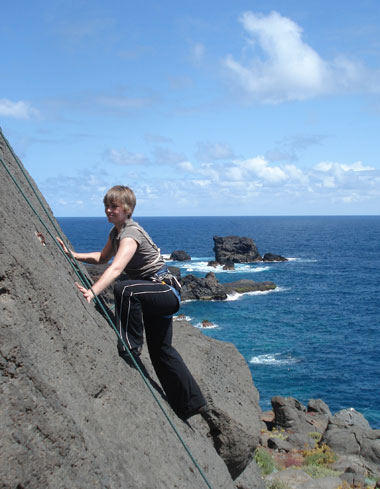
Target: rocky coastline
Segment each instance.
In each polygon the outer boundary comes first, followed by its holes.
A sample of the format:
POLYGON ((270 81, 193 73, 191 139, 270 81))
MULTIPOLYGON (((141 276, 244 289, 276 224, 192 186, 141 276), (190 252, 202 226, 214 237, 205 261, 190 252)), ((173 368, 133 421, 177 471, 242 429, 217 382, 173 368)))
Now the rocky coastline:
POLYGON ((262 470, 267 486, 298 488, 309 488, 380 487, 380 430, 373 430, 363 415, 352 408, 344 409, 333 415, 326 403, 319 399, 311 399, 306 407, 294 398, 277 396, 272 399, 272 411, 262 413, 262 424, 260 441, 255 457, 262 470))
MULTIPOLYGON (((259 489, 373 487, 380 476, 380 430, 372 430, 360 414, 349 409, 333 415, 321 400, 311 400, 306 408, 294 398, 272 398, 273 411, 264 414, 259 405, 259 395, 245 360, 232 344, 211 339, 183 319, 177 317, 173 342, 200 385, 211 408, 210 421, 196 415, 185 422, 175 416, 162 393, 145 347, 137 366, 117 356, 117 336, 99 306, 86 303, 74 285, 79 272, 88 277, 89 267, 71 267, 54 238, 57 231, 64 236, 46 201, 0 131, 0 213, 2 231, 0 238, 0 394, 1 398, 0 487, 4 489, 78 488, 83 489, 168 489, 204 489, 206 484, 193 460, 188 456, 190 452, 213 489, 259 489), (305 465, 326 466, 335 473, 311 479, 305 465), (308 457, 314 457, 315 464, 304 464, 308 457), (178 440, 184 440, 188 453, 178 440)), ((108 291, 103 299, 109 315, 113 315, 108 291)), ((207 280, 219 287, 211 275, 207 280)))

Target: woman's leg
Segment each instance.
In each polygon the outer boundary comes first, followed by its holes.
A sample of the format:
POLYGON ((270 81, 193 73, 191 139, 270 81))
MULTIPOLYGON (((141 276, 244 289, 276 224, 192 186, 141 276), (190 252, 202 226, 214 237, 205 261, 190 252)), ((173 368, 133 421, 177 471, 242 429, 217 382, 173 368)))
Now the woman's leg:
POLYGON ((124 282, 117 282, 114 287, 115 307, 116 326, 123 341, 124 342, 118 341, 119 352, 125 351, 125 345, 131 350, 137 350, 143 346, 143 325, 141 305, 139 301, 133 299, 133 290, 124 287, 129 284, 129 280, 124 282))
POLYGON ((172 407, 180 417, 186 418, 196 413, 198 409, 206 404, 205 400, 198 385, 179 354, 172 345, 172 316, 179 308, 178 300, 168 285, 156 282, 136 280, 130 280, 117 283, 114 288, 116 309, 118 321, 117 326, 124 340, 129 348, 135 348, 142 345, 143 325, 145 326, 146 338, 149 352, 154 369, 172 407))
POLYGON ((172 318, 166 318, 144 313, 144 321, 148 348, 151 360, 159 380, 166 394, 169 403, 178 416, 185 419, 196 413, 201 407, 206 405, 206 401, 198 385, 180 355, 172 345, 172 318))

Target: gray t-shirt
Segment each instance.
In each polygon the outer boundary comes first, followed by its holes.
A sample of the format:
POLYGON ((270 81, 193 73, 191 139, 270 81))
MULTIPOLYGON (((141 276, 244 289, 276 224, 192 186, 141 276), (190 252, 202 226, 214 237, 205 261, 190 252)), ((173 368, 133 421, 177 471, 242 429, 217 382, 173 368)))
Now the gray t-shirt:
POLYGON ((136 251, 132 258, 127 265, 124 271, 131 279, 143 279, 151 276, 163 267, 165 263, 159 249, 152 240, 146 231, 136 222, 131 219, 128 219, 119 234, 116 227, 112 228, 109 235, 113 246, 114 253, 116 254, 120 244, 120 241, 124 238, 132 238, 137 242, 138 246, 136 251))

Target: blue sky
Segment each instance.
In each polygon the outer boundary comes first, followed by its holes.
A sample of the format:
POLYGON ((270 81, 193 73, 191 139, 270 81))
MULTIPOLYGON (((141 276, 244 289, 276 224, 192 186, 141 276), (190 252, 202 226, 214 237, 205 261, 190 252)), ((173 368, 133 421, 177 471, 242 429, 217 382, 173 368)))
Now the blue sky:
POLYGON ((102 196, 112 184, 130 185, 137 195, 136 215, 329 215, 380 214, 380 1, 255 1, 236 0, 186 1, 59 0, 13 1, 2 5, 0 100, 0 127, 46 197, 56 216, 103 216, 102 196))

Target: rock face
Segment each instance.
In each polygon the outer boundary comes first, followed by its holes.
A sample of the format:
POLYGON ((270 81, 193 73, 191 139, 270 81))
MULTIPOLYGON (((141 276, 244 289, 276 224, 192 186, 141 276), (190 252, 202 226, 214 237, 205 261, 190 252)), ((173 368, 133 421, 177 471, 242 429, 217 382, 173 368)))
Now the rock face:
MULTIPOLYGON (((53 222, 63 236, 42 194, 36 192, 47 211, 47 216, 26 181, 3 137, 0 132, 0 156, 40 217, 42 222, 26 202, 2 164, 0 164, 0 219, 3 227, 0 236, 0 391, 1 399, 0 422, 0 486, 5 489, 18 487, 31 489, 67 487, 120 489, 163 489, 169 487, 185 489, 204 489, 206 484, 159 406, 159 401, 213 488, 234 489, 234 481, 249 462, 250 474, 255 474, 252 453, 259 440, 260 416, 257 392, 253 385, 250 372, 243 358, 233 345, 210 339, 184 321, 175 321, 174 343, 200 385, 212 407, 213 423, 211 427, 201 416, 195 416, 185 423, 178 419, 168 405, 157 382, 145 347, 142 354, 140 372, 117 356, 116 335, 96 306, 85 302, 73 283, 78 278, 54 240, 56 233, 53 222)), ((249 489, 263 486, 258 474, 251 479, 249 489)))
POLYGON ((262 260, 254 241, 250 238, 234 236, 227 236, 225 237, 213 236, 214 244, 215 260, 221 264, 225 264, 229 261, 235 263, 249 263, 262 260))
POLYGON ((177 261, 190 261, 191 259, 190 255, 186 252, 183 250, 174 250, 170 256, 170 260, 177 261))

